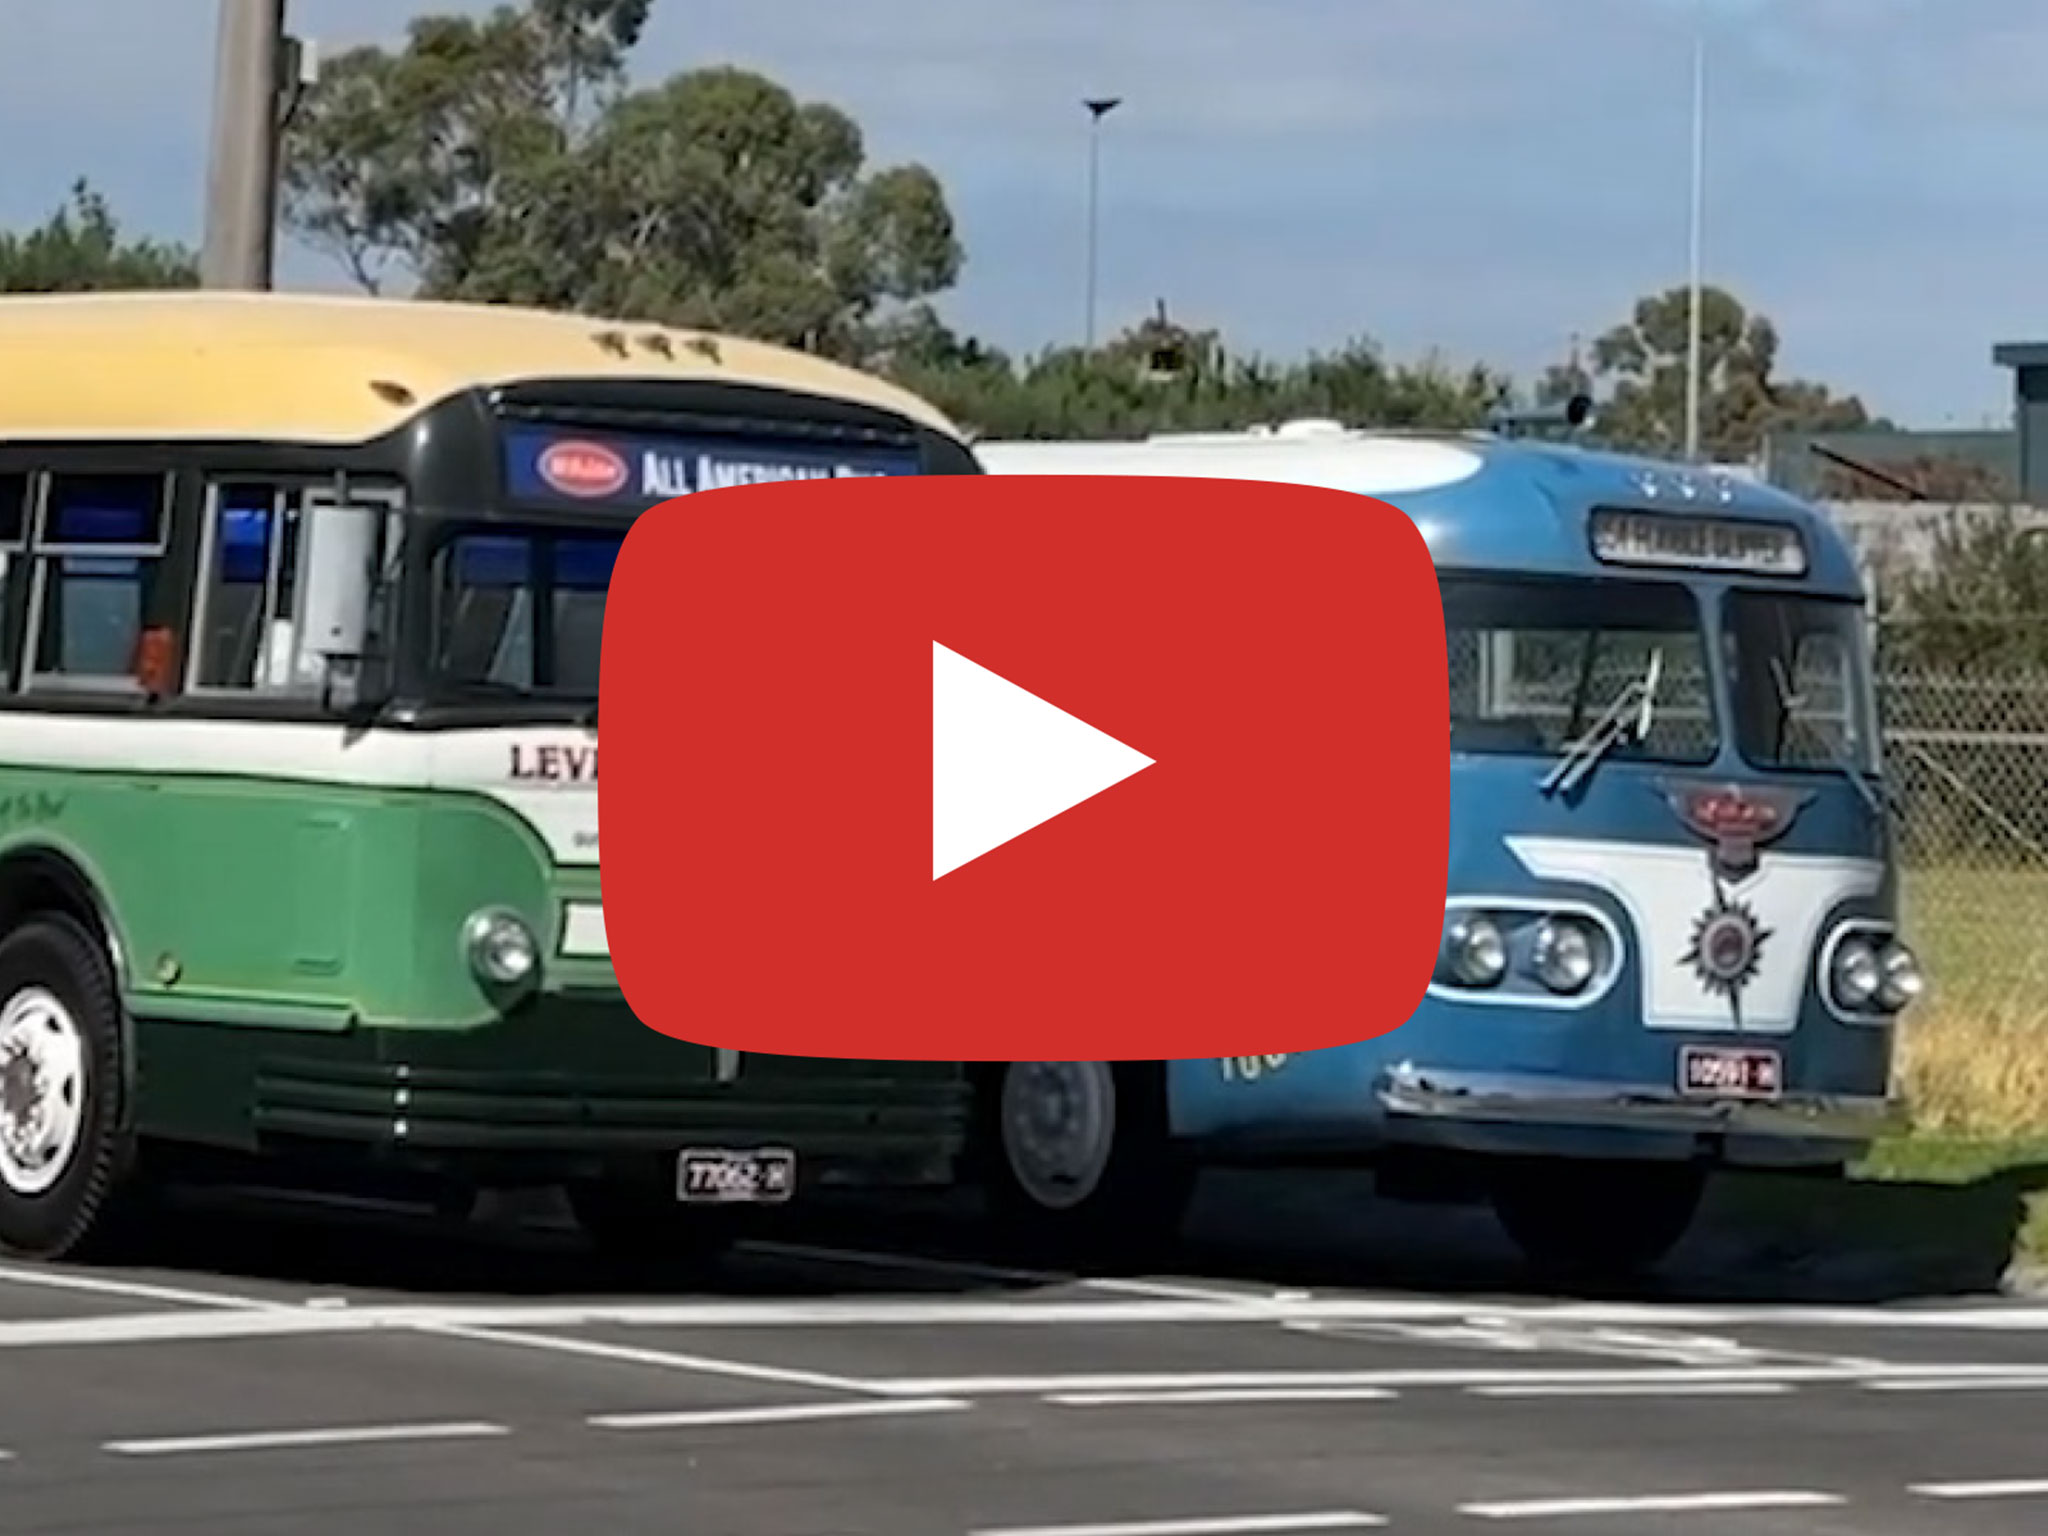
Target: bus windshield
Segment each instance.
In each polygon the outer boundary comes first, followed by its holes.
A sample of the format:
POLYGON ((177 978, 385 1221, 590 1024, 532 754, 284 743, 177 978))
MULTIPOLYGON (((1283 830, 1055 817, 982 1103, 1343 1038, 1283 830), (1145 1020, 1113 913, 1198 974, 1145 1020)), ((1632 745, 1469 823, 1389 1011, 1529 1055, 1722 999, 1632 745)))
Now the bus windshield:
POLYGON ((1735 704, 1737 745, 1746 761, 1758 768, 1877 772, 1880 758, 1862 609, 1855 601, 1776 592, 1738 591, 1728 594, 1724 620, 1724 649, 1735 704))
POLYGON ((1459 575, 1445 571, 1440 578, 1449 671, 1451 749, 1457 752, 1555 756, 1593 725, 1618 697, 1656 670, 1655 706, 1644 738, 1618 747, 1617 757, 1697 765, 1712 760, 1718 745, 1702 617, 1693 594, 1680 583, 1459 575))
POLYGON ((599 689, 601 641, 608 587, 626 533, 545 527, 511 528, 496 526, 460 529, 442 540, 431 561, 433 670, 440 687, 453 693, 514 694, 596 701, 599 689))

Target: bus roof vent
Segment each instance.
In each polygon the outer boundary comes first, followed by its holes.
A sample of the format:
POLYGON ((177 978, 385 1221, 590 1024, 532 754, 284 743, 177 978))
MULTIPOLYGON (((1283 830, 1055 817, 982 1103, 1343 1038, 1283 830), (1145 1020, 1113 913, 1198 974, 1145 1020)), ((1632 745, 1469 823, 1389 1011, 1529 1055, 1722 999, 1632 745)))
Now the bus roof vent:
POLYGON ((1280 423, 1273 431, 1274 436, 1287 439, 1318 438, 1347 435, 1349 429, 1341 421, 1325 418, 1303 418, 1280 423))

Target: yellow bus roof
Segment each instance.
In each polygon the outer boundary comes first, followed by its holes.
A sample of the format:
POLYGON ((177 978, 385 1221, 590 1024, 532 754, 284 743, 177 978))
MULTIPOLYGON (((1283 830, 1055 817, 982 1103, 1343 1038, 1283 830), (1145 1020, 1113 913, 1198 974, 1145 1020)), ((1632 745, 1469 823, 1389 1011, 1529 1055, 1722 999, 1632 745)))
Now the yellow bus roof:
POLYGON ((780 388, 887 409, 958 439, 961 432, 927 401, 872 376, 801 352, 734 337, 506 306, 330 295, 179 290, 0 296, 0 440, 231 440, 353 443, 375 437, 437 402, 463 390, 541 379, 626 379, 714 381, 780 388))

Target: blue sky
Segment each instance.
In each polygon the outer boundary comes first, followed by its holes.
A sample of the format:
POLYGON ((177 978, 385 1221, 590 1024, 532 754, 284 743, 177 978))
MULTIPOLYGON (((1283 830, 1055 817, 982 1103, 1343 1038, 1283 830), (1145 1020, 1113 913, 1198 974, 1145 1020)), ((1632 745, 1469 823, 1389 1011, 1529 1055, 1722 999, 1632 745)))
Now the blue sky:
MULTIPOLYGON (((877 161, 924 160, 944 178, 969 251, 968 269, 944 306, 956 322, 1013 347, 1079 338, 1084 291, 1085 94, 1125 96, 1104 136, 1101 277, 1104 330, 1135 318, 1161 297, 1184 323, 1220 327, 1236 345, 1285 354, 1367 333, 1405 357, 1430 349, 1530 372, 1624 315, 1635 296, 1685 277, 1691 26, 1702 15, 1712 50, 1706 271, 1779 322, 1788 369, 1860 391, 1873 407, 1922 426, 2006 418, 2008 378, 1989 361, 1994 340, 2048 338, 2048 13, 2037 0, 660 0, 637 66, 643 79, 710 62, 752 66, 855 115, 877 161)), ((208 0, 15 0, 0 54, 0 225, 38 222, 85 173, 135 229, 197 242, 214 6, 208 0)), ((293 0, 293 28, 328 47, 395 39, 419 0, 293 0)), ((290 286, 340 286, 321 259, 287 253, 290 286)))

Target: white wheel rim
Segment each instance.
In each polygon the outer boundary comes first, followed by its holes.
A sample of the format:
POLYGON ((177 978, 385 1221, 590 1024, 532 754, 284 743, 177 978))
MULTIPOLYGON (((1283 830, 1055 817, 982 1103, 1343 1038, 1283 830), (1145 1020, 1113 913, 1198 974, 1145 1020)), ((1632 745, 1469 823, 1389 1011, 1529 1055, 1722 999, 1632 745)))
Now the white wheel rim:
POLYGON ((1005 1074, 1001 1098, 1001 1135, 1007 1165, 1022 1190, 1039 1206, 1057 1211, 1072 1208, 1088 1198, 1099 1185, 1110 1160, 1115 1138, 1115 1083, 1108 1064, 1099 1062, 1012 1063, 1005 1074))
POLYGON ((0 1182, 16 1195, 33 1197, 47 1192, 69 1169, 83 1132, 86 1098, 86 1054, 83 1035, 63 1002, 45 988, 30 987, 14 993, 0 1010, 0 1182))

